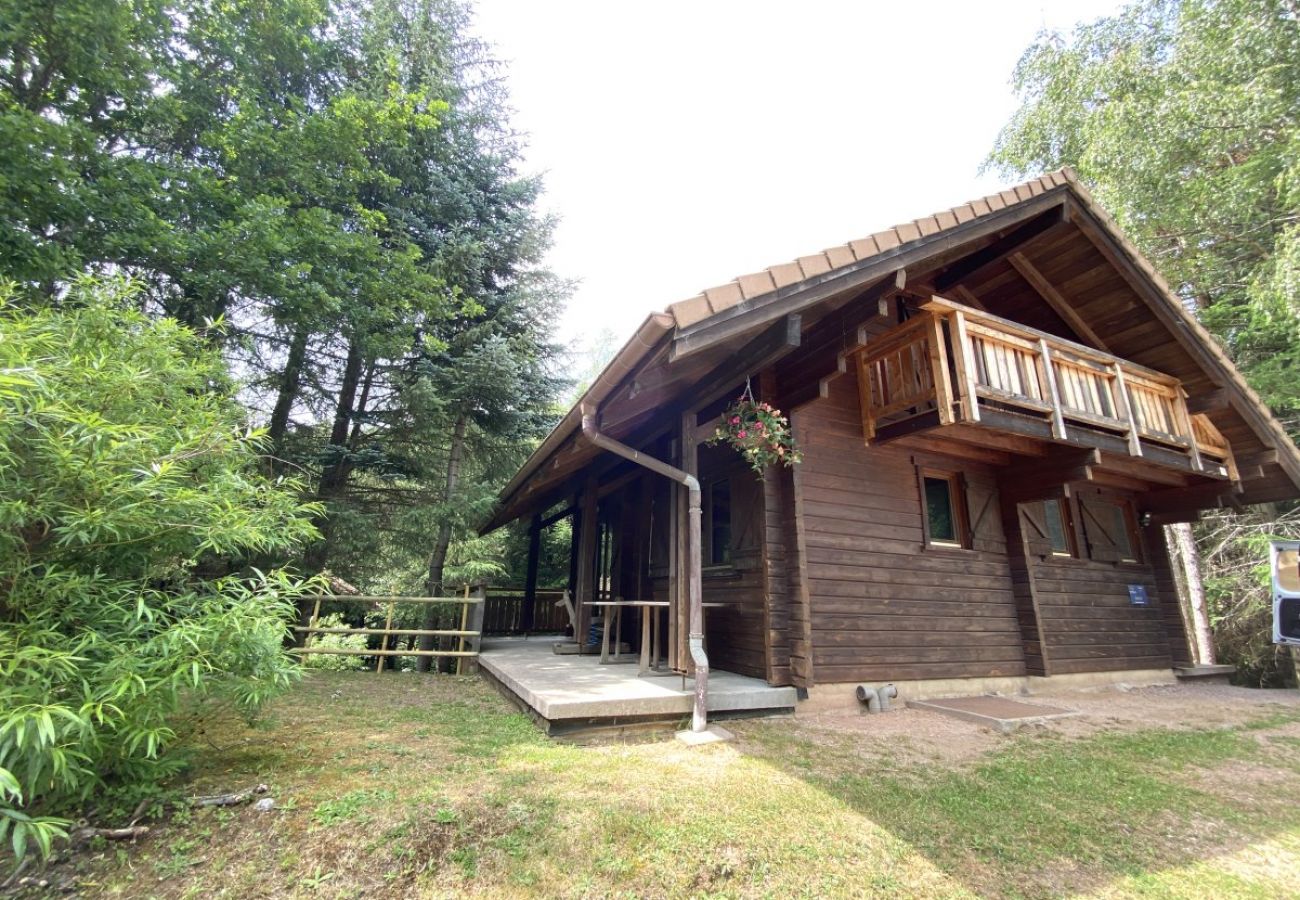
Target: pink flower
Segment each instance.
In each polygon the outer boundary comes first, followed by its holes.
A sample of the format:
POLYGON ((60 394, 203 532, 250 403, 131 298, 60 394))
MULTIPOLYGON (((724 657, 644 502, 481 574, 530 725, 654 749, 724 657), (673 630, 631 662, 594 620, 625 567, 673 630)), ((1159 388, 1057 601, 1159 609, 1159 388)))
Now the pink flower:
POLYGON ((747 437, 747 431, 742 430, 737 433, 737 438, 743 439, 747 437))
POLYGON ((736 425, 740 423, 740 418, 737 416, 733 416, 730 421, 732 425, 736 425))

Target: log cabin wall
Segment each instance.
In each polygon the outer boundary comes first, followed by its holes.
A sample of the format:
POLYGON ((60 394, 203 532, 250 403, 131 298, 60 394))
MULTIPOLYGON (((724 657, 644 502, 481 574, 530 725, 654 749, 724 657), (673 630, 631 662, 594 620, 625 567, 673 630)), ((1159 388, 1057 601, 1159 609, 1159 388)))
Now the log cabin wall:
POLYGON ((700 479, 704 494, 702 597, 705 602, 726 604, 705 610, 706 646, 710 667, 762 679, 768 679, 768 664, 763 543, 765 524, 763 483, 736 452, 725 446, 712 447, 700 446, 699 451, 700 479), (729 531, 726 550, 715 556, 714 544, 721 532, 713 528, 711 502, 713 492, 721 487, 729 493, 729 531))
POLYGON ((811 615, 812 665, 816 683, 1025 675, 1025 666, 1011 577, 997 507, 993 471, 959 460, 928 456, 924 464, 963 472, 973 516, 983 514, 974 550, 924 548, 921 501, 914 450, 887 445, 864 446, 856 380, 852 373, 830 382, 829 396, 801 407, 794 414, 796 436, 804 449, 804 460, 795 473, 795 509, 805 542, 804 573, 811 615))
MULTIPOLYGON (((1129 562, 1090 559, 1089 518, 1080 511, 1100 496, 1096 489, 1081 489, 1070 506, 1078 545, 1073 557, 1031 554, 1029 558, 1050 675, 1164 668, 1190 661, 1166 546, 1159 526, 1134 529, 1139 561, 1129 562), (1130 585, 1145 588, 1148 606, 1134 605, 1130 600, 1130 585)), ((1124 495, 1111 495, 1108 499, 1124 502, 1124 495)))

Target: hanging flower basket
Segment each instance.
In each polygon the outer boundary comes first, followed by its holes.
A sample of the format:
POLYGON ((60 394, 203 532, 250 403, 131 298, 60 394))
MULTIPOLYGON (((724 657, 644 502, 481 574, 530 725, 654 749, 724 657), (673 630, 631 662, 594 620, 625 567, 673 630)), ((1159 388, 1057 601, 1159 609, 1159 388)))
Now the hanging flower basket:
POLYGON ((782 465, 791 466, 801 461, 801 454, 795 445, 789 421, 781 412, 765 402, 755 402, 747 385, 745 394, 728 407, 723 416, 723 423, 718 426, 713 436, 706 441, 709 446, 726 442, 739 452, 761 477, 769 465, 782 465))

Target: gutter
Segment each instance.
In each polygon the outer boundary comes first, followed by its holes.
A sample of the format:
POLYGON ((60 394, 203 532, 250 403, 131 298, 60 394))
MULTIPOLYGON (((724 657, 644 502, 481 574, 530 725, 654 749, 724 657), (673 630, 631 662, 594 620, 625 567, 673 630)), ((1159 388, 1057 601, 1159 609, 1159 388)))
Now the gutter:
POLYGON ((688 492, 688 647, 694 667, 695 688, 692 721, 692 732, 704 732, 707 727, 708 660, 703 647, 702 579, 701 540, 702 494, 698 479, 689 473, 646 455, 601 433, 598 428, 593 408, 584 403, 580 404, 582 434, 592 444, 685 486, 688 492))

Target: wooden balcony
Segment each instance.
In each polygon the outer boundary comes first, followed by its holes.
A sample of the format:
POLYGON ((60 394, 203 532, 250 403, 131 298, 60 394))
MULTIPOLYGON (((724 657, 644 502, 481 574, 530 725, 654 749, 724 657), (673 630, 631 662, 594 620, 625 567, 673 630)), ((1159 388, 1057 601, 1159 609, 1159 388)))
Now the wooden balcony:
POLYGON ((855 354, 866 437, 869 443, 959 423, 1009 431, 1053 441, 1099 448, 1214 477, 1236 477, 1229 445, 1207 417, 1188 413, 1185 390, 1177 379, 1094 349, 936 297, 924 305, 922 313, 868 343, 855 354))

